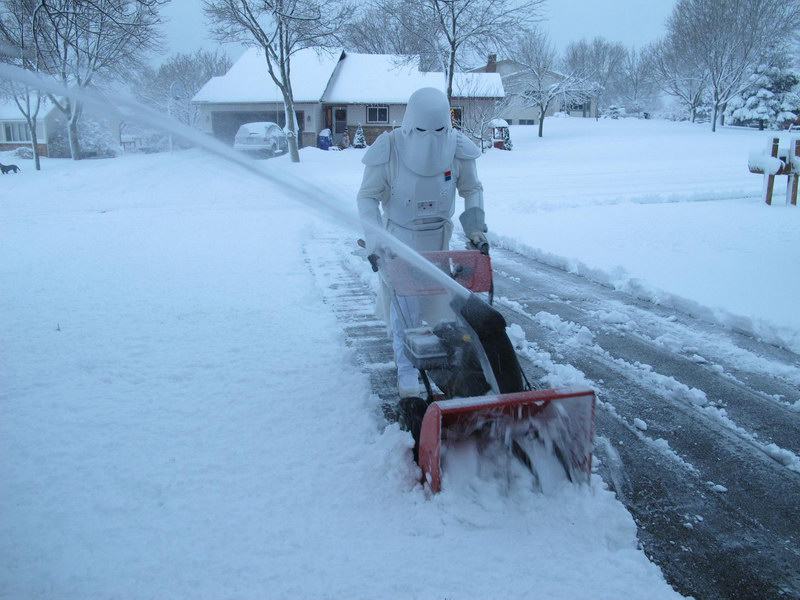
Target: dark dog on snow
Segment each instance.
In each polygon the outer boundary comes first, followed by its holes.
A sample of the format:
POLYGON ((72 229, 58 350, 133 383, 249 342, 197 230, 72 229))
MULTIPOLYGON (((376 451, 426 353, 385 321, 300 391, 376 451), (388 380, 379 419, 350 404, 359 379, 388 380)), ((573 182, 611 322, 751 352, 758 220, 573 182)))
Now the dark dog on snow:
POLYGON ((9 165, 4 165, 0 163, 0 172, 1 170, 3 175, 4 175, 10 172, 16 173, 20 172, 20 170, 18 166, 13 164, 9 165))

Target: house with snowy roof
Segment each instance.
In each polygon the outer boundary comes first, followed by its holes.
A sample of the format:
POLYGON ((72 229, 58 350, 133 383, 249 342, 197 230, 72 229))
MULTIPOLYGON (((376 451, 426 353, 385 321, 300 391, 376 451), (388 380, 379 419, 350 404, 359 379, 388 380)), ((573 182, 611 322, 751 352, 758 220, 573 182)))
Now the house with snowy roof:
MULTIPOLYGON (((19 108, 13 99, 0 97, 0 151, 14 150, 21 147, 31 147, 31 132, 26 120, 19 108)), ((53 111, 54 107, 43 99, 38 115, 36 128, 37 132, 37 143, 40 155, 48 156, 48 131, 53 129, 56 116, 53 111)))
MULTIPOLYGON (((357 126, 362 125, 368 143, 372 142, 379 134, 401 124, 408 98, 417 89, 428 86, 445 89, 446 83, 443 72, 421 72, 414 57, 383 54, 366 54, 308 48, 292 56, 291 81, 294 94, 296 115, 303 145, 314 145, 320 131, 330 129, 337 144, 347 129, 352 137, 357 126)), ((238 127, 247 122, 271 121, 283 126, 285 118, 281 93, 268 74, 263 52, 256 47, 247 50, 225 75, 211 78, 192 99, 200 111, 200 128, 227 143, 232 143, 238 127)), ((505 93, 500 75, 496 73, 456 73, 454 77, 452 107, 455 122, 467 118, 469 112, 483 105, 492 104, 505 97, 505 93)))
MULTIPOLYGON (((36 128, 37 136, 37 144, 40 156, 55 158, 68 158, 70 154, 67 138, 67 124, 65 116, 50 100, 43 98, 39 109, 36 128)), ((30 129, 25 118, 13 98, 0 97, 0 151, 14 150, 21 147, 30 147, 32 142, 30 129)), ((121 122, 116 118, 98 114, 94 111, 88 109, 83 112, 82 120, 79 126, 83 147, 83 158, 100 155, 94 147, 96 139, 102 138, 108 146, 118 146, 121 122)))
MULTIPOLYGON (((510 59, 497 60, 497 54, 489 54, 486 64, 471 70, 472 73, 495 73, 500 75, 508 96, 504 119, 511 125, 537 125, 539 116, 538 108, 530 106, 524 102, 519 94, 515 93, 525 82, 524 66, 510 59)), ((553 102, 545 115, 549 116, 557 112, 565 113, 572 117, 590 117, 594 116, 595 103, 593 99, 580 102, 567 103, 561 102, 553 102)), ((553 83, 564 78, 563 74, 553 71, 548 73, 549 77, 546 81, 552 79, 553 83)))

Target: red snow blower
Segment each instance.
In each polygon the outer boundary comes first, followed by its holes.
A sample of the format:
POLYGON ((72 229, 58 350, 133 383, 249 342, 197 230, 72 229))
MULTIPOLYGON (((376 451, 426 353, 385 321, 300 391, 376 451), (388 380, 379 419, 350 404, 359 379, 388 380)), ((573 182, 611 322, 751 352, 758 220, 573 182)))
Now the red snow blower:
POLYGON ((399 318, 404 328, 404 352, 419 371, 428 398, 402 398, 398 405, 398 418, 402 426, 410 430, 415 440, 415 457, 431 490, 436 494, 442 487, 441 460, 449 443, 475 436, 479 449, 492 442, 517 459, 532 476, 534 487, 539 487, 540 463, 553 457, 566 478, 573 482, 589 482, 593 446, 595 394, 592 389, 532 389, 520 366, 515 350, 507 335, 505 318, 490 305, 494 299, 491 257, 476 250, 422 253, 424 257, 472 293, 454 297, 428 274, 389 252, 379 257, 370 256, 373 269, 379 271, 389 291, 395 319, 399 318), (488 304, 480 295, 488 292, 488 304))

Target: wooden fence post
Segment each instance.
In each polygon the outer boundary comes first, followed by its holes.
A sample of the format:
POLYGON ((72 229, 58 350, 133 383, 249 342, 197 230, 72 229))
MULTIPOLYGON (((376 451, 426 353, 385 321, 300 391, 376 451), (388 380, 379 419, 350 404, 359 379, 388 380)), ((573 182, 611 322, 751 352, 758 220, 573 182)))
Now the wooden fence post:
MULTIPOLYGON (((775 175, 771 174, 764 177, 764 200, 767 205, 772 205, 772 194, 773 194, 775 175)), ((772 157, 776 158, 778 157, 779 141, 778 137, 772 139, 771 145, 768 145, 768 149, 772 157)))
POLYGON ((789 170, 789 175, 787 185, 786 204, 795 206, 797 205, 798 189, 798 179, 800 175, 794 167, 793 158, 800 157, 800 139, 795 138, 790 141, 790 146, 787 155, 787 167, 789 170))

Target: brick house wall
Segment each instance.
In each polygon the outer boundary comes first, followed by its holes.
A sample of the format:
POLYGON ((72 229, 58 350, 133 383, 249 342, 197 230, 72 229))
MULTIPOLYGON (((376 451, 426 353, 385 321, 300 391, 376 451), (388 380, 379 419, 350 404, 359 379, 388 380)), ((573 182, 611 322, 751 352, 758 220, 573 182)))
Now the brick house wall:
MULTIPOLYGON (((368 126, 362 125, 362 129, 364 132, 366 143, 370 146, 380 134, 387 131, 391 131, 392 127, 391 126, 369 125, 368 126)), ((358 126, 352 127, 351 140, 354 135, 354 133, 358 126)))

